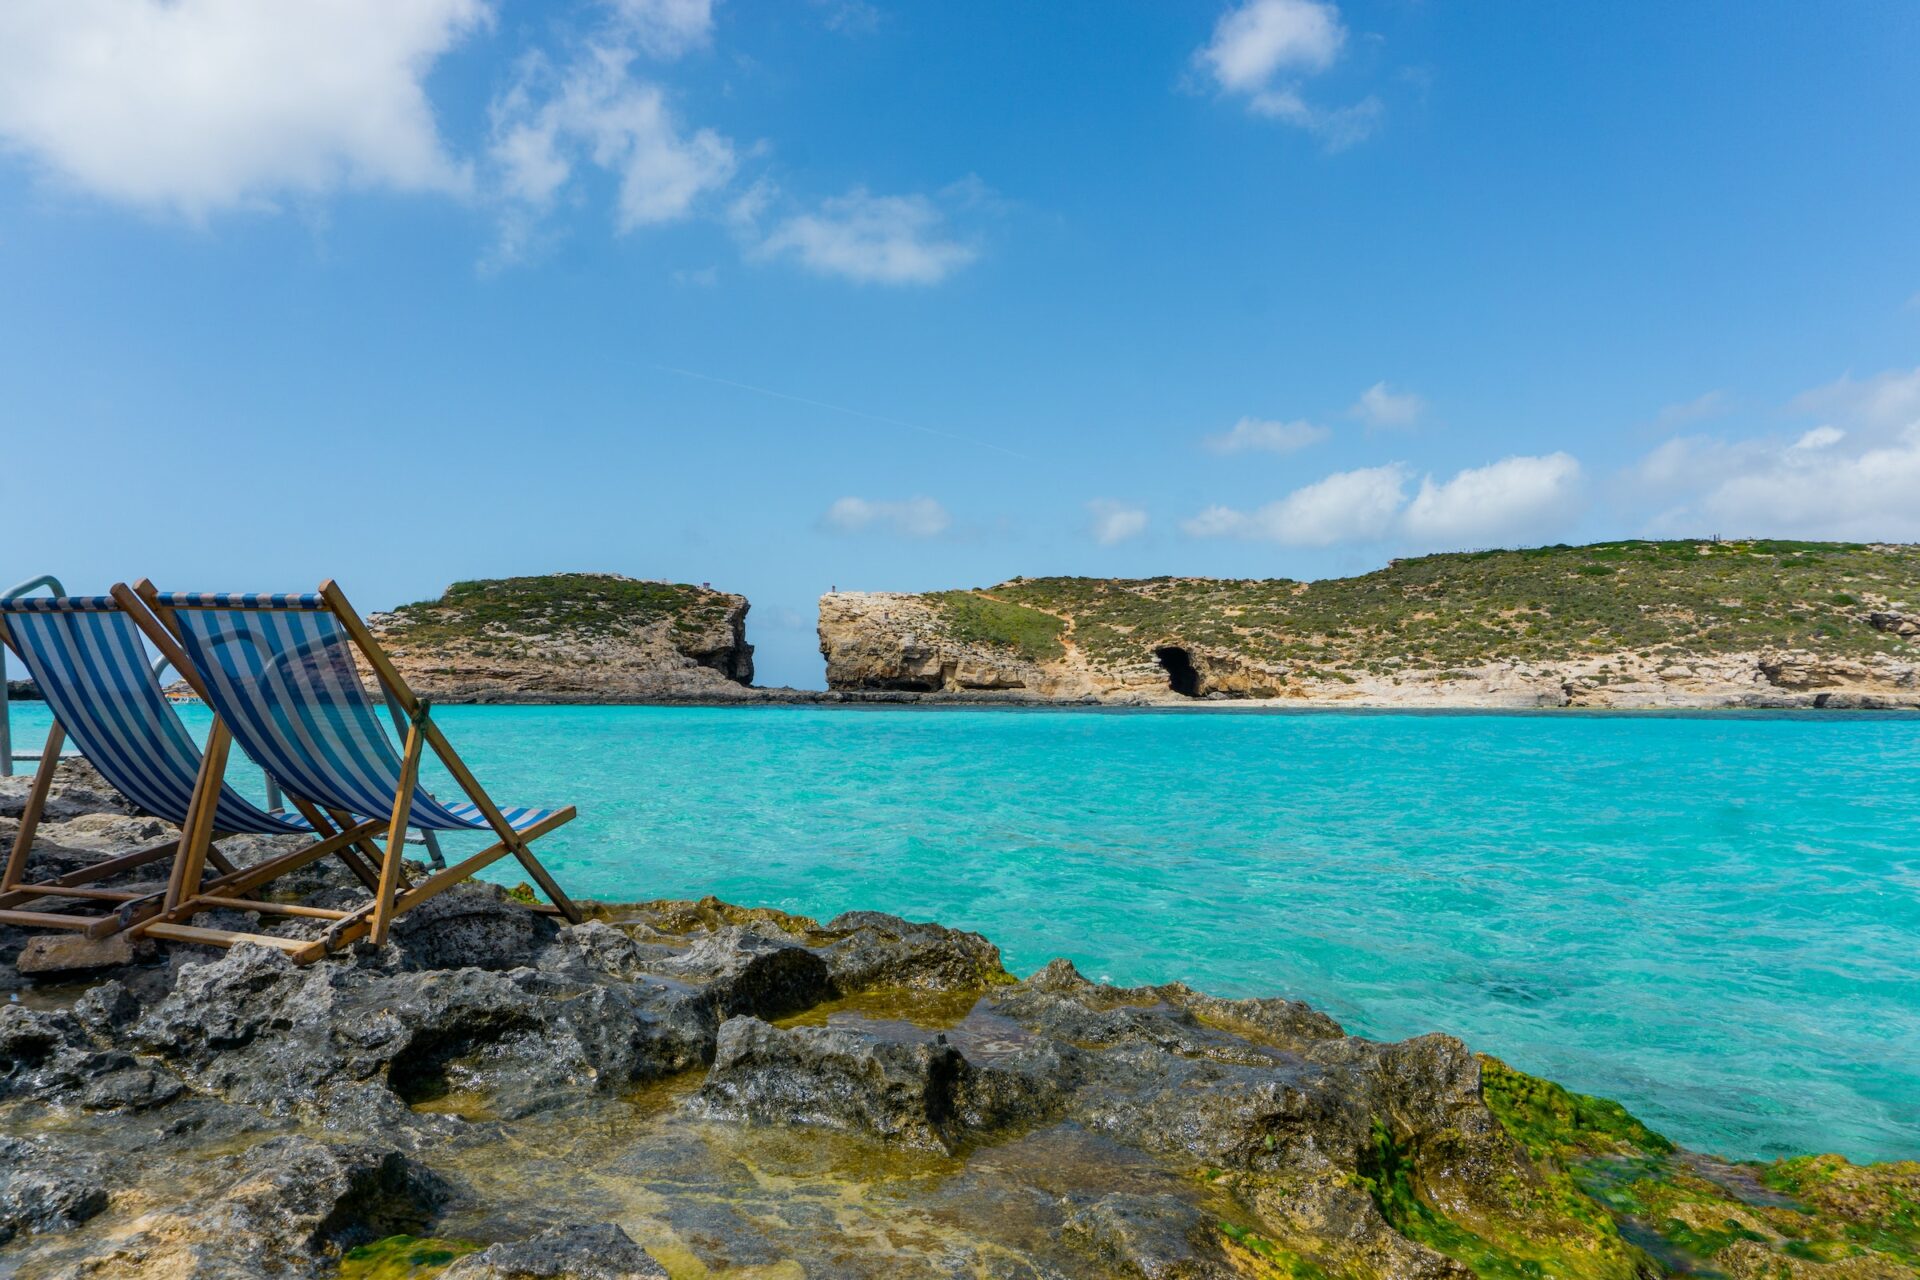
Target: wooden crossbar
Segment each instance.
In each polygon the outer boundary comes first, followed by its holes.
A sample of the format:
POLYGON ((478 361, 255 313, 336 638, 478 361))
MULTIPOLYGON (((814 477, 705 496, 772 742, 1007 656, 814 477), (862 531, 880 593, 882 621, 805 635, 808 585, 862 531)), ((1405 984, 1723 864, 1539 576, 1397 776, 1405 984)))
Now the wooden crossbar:
POLYGON ((105 889, 81 886, 66 886, 38 883, 19 886, 15 892, 23 894, 64 898, 112 901, 124 901, 148 896, 153 892, 152 885, 131 886, 123 889, 105 889))
POLYGON ((21 885, 6 893, 0 893, 0 908, 20 905, 30 892, 65 886, 80 886, 135 868, 164 857, 169 857, 177 852, 178 844, 177 840, 135 852, 117 856, 31 886, 21 885))
POLYGON ((348 911, 314 907, 305 905, 248 899, 231 898, 203 893, 196 901, 211 907, 223 907, 268 914, 335 920, 346 918, 352 914, 348 911))
POLYGON ((13 909, 0 910, 0 923, 32 928, 53 928, 91 931, 100 921, 100 917, 88 915, 70 915, 13 909))
POLYGON ((227 948, 243 941, 269 946, 289 953, 296 963, 307 963, 325 954, 326 948, 324 942, 285 938, 271 935, 212 929, 171 923, 152 926, 147 930, 147 936, 170 940, 227 948))

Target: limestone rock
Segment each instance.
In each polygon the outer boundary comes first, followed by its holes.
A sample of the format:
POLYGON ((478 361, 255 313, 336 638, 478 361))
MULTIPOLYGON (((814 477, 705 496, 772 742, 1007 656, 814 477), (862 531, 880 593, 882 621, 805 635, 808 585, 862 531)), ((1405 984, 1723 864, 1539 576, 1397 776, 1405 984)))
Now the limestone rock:
POLYGON ((47 1141, 0 1137, 0 1244, 4 1244, 22 1231, 45 1232, 70 1230, 105 1210, 110 1198, 94 1163, 75 1157, 47 1141))
POLYGON ((564 574, 454 584, 443 597, 368 617, 370 625, 412 688, 424 695, 447 702, 595 702, 748 696, 753 677, 752 646, 746 642, 747 599, 701 586, 646 582, 609 574, 564 574))
POLYGON ((619 1226, 612 1224, 558 1227, 526 1240, 494 1245, 458 1260, 442 1274, 444 1280, 665 1280, 669 1273, 633 1241, 619 1226))
POLYGON ((94 940, 78 932, 41 934, 30 939, 14 963, 21 973, 38 977, 54 975, 78 976, 131 964, 136 958, 135 942, 123 932, 94 940))

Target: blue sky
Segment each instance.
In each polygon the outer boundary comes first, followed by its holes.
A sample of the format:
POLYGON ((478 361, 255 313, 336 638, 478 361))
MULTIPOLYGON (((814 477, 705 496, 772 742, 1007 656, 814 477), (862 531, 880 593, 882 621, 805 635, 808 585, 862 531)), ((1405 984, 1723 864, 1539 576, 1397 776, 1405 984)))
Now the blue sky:
POLYGON ((583 568, 710 583, 749 594, 764 681, 818 685, 813 603, 820 591, 985 585, 1018 574, 1313 576, 1361 571, 1411 551, 1647 534, 1920 539, 1920 6, 1459 4, 1436 0, 900 5, 843 0, 632 0, 563 5, 475 1, 7 0, 0 8, 0 431, 12 579, 51 569, 79 591, 145 575, 179 589, 292 589, 334 575, 365 608, 436 594, 451 579, 583 568))

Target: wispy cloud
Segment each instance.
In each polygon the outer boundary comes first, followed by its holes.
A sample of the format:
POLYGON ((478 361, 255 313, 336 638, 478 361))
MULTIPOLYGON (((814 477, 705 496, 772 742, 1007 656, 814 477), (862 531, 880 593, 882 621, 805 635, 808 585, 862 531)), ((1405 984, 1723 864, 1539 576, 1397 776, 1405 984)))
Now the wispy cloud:
POLYGON ((928 538, 940 535, 951 527, 951 517, 942 504, 932 498, 920 496, 898 501, 874 500, 851 496, 837 499, 822 517, 822 524, 827 530, 843 533, 878 531, 913 538, 928 538))
POLYGON ((615 19, 626 35, 652 55, 663 58, 673 58, 710 43, 713 25, 712 0, 612 0, 615 19))
POLYGON ((1210 452, 1226 455, 1250 451, 1260 451, 1284 454, 1295 452, 1325 440, 1330 434, 1327 428, 1304 420, 1282 421, 1241 417, 1229 431, 1204 437, 1203 446, 1210 452))
MULTIPOLYGON (((814 208, 784 216, 763 233, 759 229, 760 208, 752 204, 736 205, 735 222, 749 238, 751 256, 763 259, 790 259, 813 273, 861 282, 894 286, 938 284, 979 257, 979 249, 953 233, 945 210, 929 196, 919 194, 882 196, 858 186, 844 195, 823 200, 814 208)), ((768 197, 764 188, 758 202, 763 206, 768 197)))
POLYGON ((67 0, 0 5, 0 147, 25 153, 65 184, 108 199, 198 219, 222 210, 269 206, 281 197, 318 195, 349 187, 380 187, 404 191, 465 192, 472 181, 468 166, 450 155, 437 128, 424 82, 441 57, 492 20, 485 0, 346 0, 325 4, 270 5, 201 0, 67 0))
MULTIPOLYGON (((734 143, 711 129, 685 130, 669 106, 664 88, 635 73, 641 49, 667 39, 672 27, 643 26, 629 40, 627 27, 616 27, 607 41, 593 43, 574 61, 558 69, 539 53, 522 60, 516 82, 493 103, 489 154, 497 187, 507 206, 496 259, 508 262, 521 257, 539 222, 583 166, 617 178, 616 228, 623 233, 688 217, 702 196, 727 186, 739 164, 734 143)), ((679 29, 673 40, 692 39, 687 30, 679 29)))
POLYGON ((1374 384, 1362 393, 1348 411, 1348 415, 1372 427, 1409 427, 1417 424, 1426 411, 1427 403, 1422 397, 1411 392, 1399 393, 1393 391, 1387 382, 1382 381, 1374 384))
POLYGON ((1662 427, 1672 428, 1720 416, 1731 409, 1731 399, 1724 390, 1714 389, 1689 400, 1663 406, 1656 416, 1656 424, 1662 427))
POLYGON ((1920 368, 1889 370, 1861 380, 1849 375, 1794 397, 1786 412, 1814 419, 1816 424, 1788 437, 1717 438, 1697 434, 1670 439, 1648 453, 1628 475, 1628 486, 1642 499, 1660 507, 1649 528, 1655 533, 1800 536, 1869 540, 1920 540, 1920 385, 1920 368))
POLYGON ((1303 95, 1302 80, 1332 68, 1347 42, 1347 30, 1336 5, 1319 0, 1248 0, 1220 16, 1208 43, 1195 53, 1195 61, 1224 94, 1240 99, 1253 114, 1283 122, 1318 135, 1329 150, 1345 149, 1371 136, 1384 118, 1384 105, 1373 95, 1347 106, 1328 108, 1313 104, 1303 95))
POLYGON ((1148 526, 1149 516, 1145 510, 1110 499, 1097 499, 1087 504, 1091 520, 1091 531, 1097 543, 1109 547, 1141 535, 1148 526))

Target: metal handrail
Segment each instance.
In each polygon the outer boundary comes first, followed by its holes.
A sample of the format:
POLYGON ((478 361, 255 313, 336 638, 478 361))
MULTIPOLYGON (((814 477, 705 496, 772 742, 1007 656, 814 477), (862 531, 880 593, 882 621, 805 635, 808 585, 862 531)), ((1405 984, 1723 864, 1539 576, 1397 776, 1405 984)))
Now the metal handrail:
MULTIPOLYGON (((7 683, 5 646, 0 645, 0 776, 11 777, 15 760, 38 759, 38 755, 17 757, 12 750, 10 718, 10 691, 7 683)), ((38 576, 17 584, 0 595, 0 599, 10 599, 24 595, 43 586, 51 588, 56 597, 67 595, 63 585, 57 577, 49 574, 38 576)))

